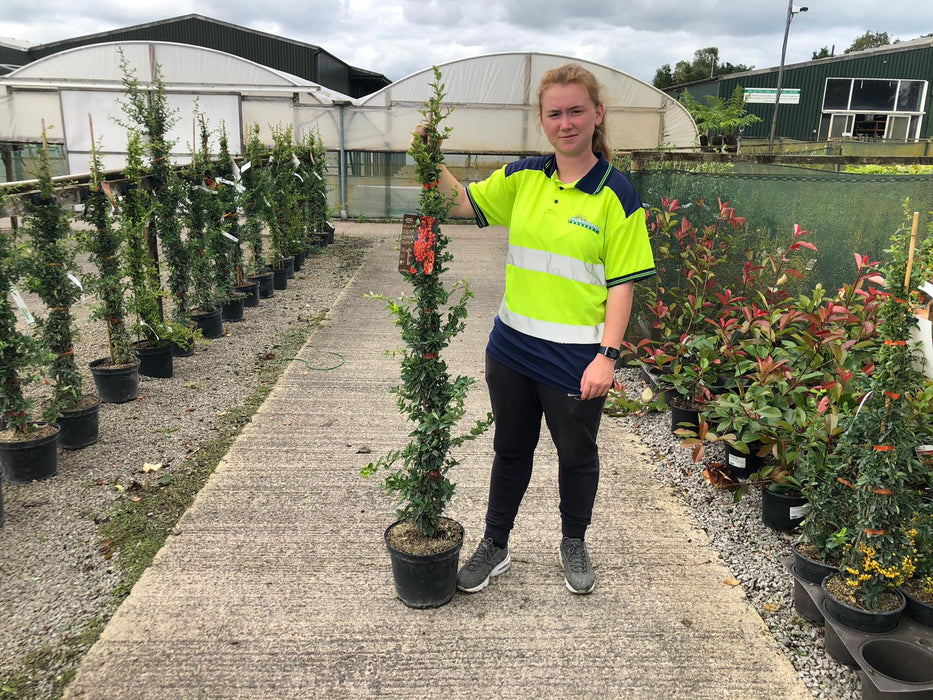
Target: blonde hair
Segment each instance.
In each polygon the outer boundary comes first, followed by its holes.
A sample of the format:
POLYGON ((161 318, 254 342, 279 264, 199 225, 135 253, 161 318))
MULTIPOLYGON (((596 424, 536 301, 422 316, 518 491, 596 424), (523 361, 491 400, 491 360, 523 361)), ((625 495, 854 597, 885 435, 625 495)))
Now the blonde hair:
MULTIPOLYGON (((600 84, 592 73, 578 64, 567 64, 550 70, 543 74, 538 88, 537 97, 540 116, 542 96, 545 90, 554 85, 578 84, 585 89, 595 107, 602 105, 600 84)), ((604 158, 611 160, 612 153, 608 141, 607 134, 605 109, 602 122, 595 127, 592 147, 594 151, 601 153, 604 158)))

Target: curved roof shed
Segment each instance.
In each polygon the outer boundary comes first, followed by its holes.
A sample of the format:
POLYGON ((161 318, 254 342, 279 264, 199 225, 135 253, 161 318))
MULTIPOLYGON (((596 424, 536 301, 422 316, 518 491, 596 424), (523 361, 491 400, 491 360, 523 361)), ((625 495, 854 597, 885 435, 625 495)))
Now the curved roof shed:
MULTIPOLYGON (((677 101, 652 86, 625 73, 603 65, 559 55, 534 53, 499 53, 454 61, 440 66, 447 95, 445 103, 454 109, 447 122, 454 130, 444 149, 456 152, 483 153, 543 152, 551 149, 538 124, 536 87, 544 71, 572 62, 578 63, 593 72, 604 88, 610 144, 618 150, 695 146, 697 129, 693 119, 677 101)), ((418 109, 431 93, 433 71, 428 69, 402 79, 370 95, 355 101, 355 107, 347 112, 346 149, 407 151, 413 127, 420 121, 418 109)))

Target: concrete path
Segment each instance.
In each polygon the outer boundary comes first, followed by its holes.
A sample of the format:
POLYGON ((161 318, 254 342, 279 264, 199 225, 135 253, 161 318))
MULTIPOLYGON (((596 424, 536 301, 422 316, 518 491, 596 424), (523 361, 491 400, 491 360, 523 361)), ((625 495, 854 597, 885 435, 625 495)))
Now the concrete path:
MULTIPOLYGON (((330 366, 337 351, 347 362, 334 372, 315 372, 293 362, 83 662, 66 698, 308 698, 312 697, 579 698, 811 698, 741 590, 723 584, 729 573, 675 497, 651 479, 649 457, 637 438, 606 418, 601 431, 602 477, 589 544, 599 578, 594 594, 575 597, 565 589, 556 551, 559 537, 555 453, 546 433, 542 436, 536 470, 511 542, 513 567, 478 595, 457 594, 444 608, 411 611, 395 597, 389 560, 381 537, 395 510, 373 481, 360 478, 359 469, 374 457, 404 444, 406 431, 388 389, 398 380, 398 362, 382 352, 401 343, 381 303, 363 297, 369 291, 398 295, 404 291, 394 238, 400 226, 343 226, 381 240, 300 355, 314 366, 330 366)), ((445 355, 454 372, 479 378, 469 401, 469 417, 483 416, 489 405, 481 375, 485 341, 502 293, 505 231, 453 226, 454 277, 468 276, 475 293, 466 330, 445 355)), ((492 440, 491 433, 465 447, 450 515, 466 526, 465 559, 481 536, 492 440)))

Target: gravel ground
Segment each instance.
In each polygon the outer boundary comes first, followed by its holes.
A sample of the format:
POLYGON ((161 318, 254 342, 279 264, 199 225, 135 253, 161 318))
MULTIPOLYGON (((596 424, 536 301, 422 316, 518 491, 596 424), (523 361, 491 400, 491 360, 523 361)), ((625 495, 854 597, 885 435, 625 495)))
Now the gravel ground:
MULTIPOLYGON (((307 323, 328 309, 358 267, 369 244, 365 225, 343 222, 334 245, 309 260, 288 287, 254 309, 247 309, 244 322, 225 324, 226 336, 200 344, 194 357, 175 359, 173 379, 141 379, 138 400, 126 404, 101 406, 101 441, 80 451, 60 453, 58 477, 31 485, 3 484, 6 522, 0 533, 0 685, 23 671, 30 676, 28 697, 52 697, 56 677, 74 668, 83 653, 82 632, 109 618, 118 602, 113 594, 119 579, 114 561, 101 546, 99 528, 111 508, 135 489, 156 488, 157 479, 183 467, 186 458, 217 431, 223 414, 259 389, 256 365, 273 357, 280 335, 295 323, 307 323), (163 469, 146 475, 140 470, 145 463, 163 463, 163 469), (53 662, 39 665, 31 657, 40 650, 53 662)), ((655 476, 680 494, 816 698, 854 700, 860 697, 858 674, 829 658, 823 650, 823 630, 795 615, 791 599, 792 579, 779 559, 789 554, 792 536, 774 532, 761 523, 759 497, 752 491, 736 505, 731 493, 711 487, 670 430, 669 413, 617 417, 644 440, 656 455, 655 476)), ((75 347, 82 366, 106 353, 103 324, 87 322, 88 303, 76 310, 83 333, 75 347)), ((620 370, 620 379, 634 398, 645 388, 635 371, 620 370)), ((0 698, 18 696, 0 686, 0 698)), ((710 659, 710 663, 730 664, 730 659, 710 659)), ((36 300, 27 298, 30 308, 39 308, 36 300)), ((328 365, 334 359, 327 356, 319 364, 328 365)))
MULTIPOLYGON (((693 463, 690 449, 679 447, 679 439, 671 433, 670 412, 618 417, 635 433, 640 436, 656 457, 654 473, 658 480, 669 485, 691 510, 697 523, 707 533, 710 543, 719 552, 730 569, 815 698, 830 700, 858 700, 861 696, 861 683, 857 672, 837 662, 823 650, 823 628, 797 616, 792 603, 793 579, 781 560, 791 554, 790 546, 795 536, 774 531, 762 524, 760 498, 756 489, 750 489, 738 503, 734 503, 732 492, 712 487, 703 477, 703 465, 693 463)), ((646 387, 636 370, 622 369, 618 377, 630 398, 638 398, 646 387)), ((706 461, 723 461, 723 456, 720 446, 709 446, 706 461)), ((710 659, 711 663, 729 664, 729 659, 710 659)))
MULTIPOLYGON (((373 239, 343 234, 339 223, 335 243, 308 260, 286 289, 263 301, 258 308, 246 308, 243 322, 224 323, 224 337, 199 343, 193 357, 175 358, 173 379, 140 378, 138 399, 124 404, 103 404, 100 411, 100 442, 78 451, 59 451, 58 475, 50 480, 28 484, 2 484, 6 518, 0 537, 0 697, 54 697, 55 677, 73 668, 83 653, 82 632, 111 616, 118 601, 113 594, 119 578, 115 558, 101 544, 99 527, 115 504, 142 490, 156 488, 158 479, 184 468, 185 459, 216 434, 226 411, 238 405, 260 388, 256 367, 259 362, 279 362, 274 353, 281 335, 297 324, 309 323, 327 311, 360 265, 373 239), (24 689, 10 680, 23 672, 30 678, 24 689), (164 465, 159 471, 141 473, 145 463, 164 465), (51 662, 37 664, 36 653, 51 662)), ((74 308, 81 334, 74 352, 91 392, 95 386, 87 368, 88 362, 106 355, 106 332, 102 322, 89 322, 90 301, 74 308)), ((31 311, 43 308, 36 298, 24 295, 31 311)), ((329 367, 335 359, 326 355, 318 364, 329 367)), ((365 233, 365 229, 349 222, 345 227, 365 233)))

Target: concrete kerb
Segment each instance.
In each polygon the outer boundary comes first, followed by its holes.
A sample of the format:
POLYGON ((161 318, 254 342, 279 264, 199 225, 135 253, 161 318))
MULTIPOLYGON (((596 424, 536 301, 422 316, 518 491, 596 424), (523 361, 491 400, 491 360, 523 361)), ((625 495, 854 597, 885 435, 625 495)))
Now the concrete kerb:
MULTIPOLYGON (((393 241, 398 225, 351 225, 344 228, 382 239, 299 355, 314 365, 326 364, 327 352, 341 352, 346 364, 331 372, 312 372, 293 362, 251 423, 246 427, 178 527, 86 657, 65 697, 152 698, 229 697, 403 697, 445 695, 451 697, 807 698, 811 696, 740 589, 723 584, 729 573, 675 497, 651 479, 645 447, 608 418, 601 431, 602 477, 589 543, 599 577, 593 595, 573 597, 564 587, 557 555, 558 531, 555 452, 546 435, 539 446, 536 470, 512 540, 513 568, 477 596, 458 595, 443 609, 413 612, 396 599, 381 532, 392 519, 392 504, 358 470, 374 456, 402 445, 408 432, 388 391, 398 377, 397 360, 382 353, 401 342, 381 304, 363 297, 368 290, 395 296, 404 292, 393 241)), ((471 374, 480 380, 468 400, 468 419, 484 415, 489 405, 480 376, 486 337, 501 296, 506 240, 504 230, 453 229, 454 277, 468 277, 474 292, 467 329, 445 356, 453 372, 471 374)), ((467 529, 466 557, 481 534, 492 442, 491 432, 464 448, 451 512, 467 529)))

